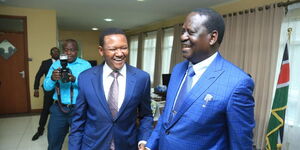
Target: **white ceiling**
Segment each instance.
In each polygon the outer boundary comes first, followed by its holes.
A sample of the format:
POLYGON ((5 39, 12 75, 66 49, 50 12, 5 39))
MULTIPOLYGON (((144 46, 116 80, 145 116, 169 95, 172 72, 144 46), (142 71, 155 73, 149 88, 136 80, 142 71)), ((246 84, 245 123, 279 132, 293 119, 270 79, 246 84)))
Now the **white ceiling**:
POLYGON ((91 30, 92 27, 97 27, 100 29, 111 27, 117 27, 125 29, 130 29, 150 23, 157 22, 165 19, 172 18, 177 16, 184 15, 193 9, 203 7, 211 7, 237 0, 146 0, 143 2, 139 2, 136 0, 0 0, 0 4, 17 7, 35 8, 56 10, 57 14, 57 20, 59 29, 70 30, 91 30), (105 22, 103 18, 111 18, 115 20, 112 22, 105 22))

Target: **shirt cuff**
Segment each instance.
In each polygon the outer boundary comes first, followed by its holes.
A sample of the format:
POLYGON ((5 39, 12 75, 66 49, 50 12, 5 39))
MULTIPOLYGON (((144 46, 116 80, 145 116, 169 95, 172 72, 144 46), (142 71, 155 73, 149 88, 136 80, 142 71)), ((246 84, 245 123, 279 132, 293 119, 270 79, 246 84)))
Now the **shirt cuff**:
POLYGON ((142 140, 138 142, 138 145, 142 144, 146 145, 147 143, 147 141, 143 140, 142 140))
MULTIPOLYGON (((138 147, 141 143, 142 144, 146 145, 147 143, 147 141, 143 140, 142 140, 138 142, 138 147)), ((151 150, 149 148, 145 147, 147 150, 151 150)))
MULTIPOLYGON (((146 146, 147 142, 147 141, 142 140, 138 142, 138 145, 143 144, 145 144, 146 146)), ((148 150, 152 150, 150 148, 146 147, 144 147, 148 150)))

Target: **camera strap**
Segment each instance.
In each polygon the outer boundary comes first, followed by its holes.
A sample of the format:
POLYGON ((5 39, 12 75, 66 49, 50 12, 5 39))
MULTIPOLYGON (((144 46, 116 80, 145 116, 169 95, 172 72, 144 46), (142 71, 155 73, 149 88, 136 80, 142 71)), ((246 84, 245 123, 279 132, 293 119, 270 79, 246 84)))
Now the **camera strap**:
POLYGON ((57 102, 59 107, 62 112, 67 113, 71 112, 73 108, 72 99, 73 101, 73 92, 74 88, 72 83, 71 81, 70 92, 70 104, 62 104, 61 99, 60 85, 59 82, 56 82, 55 90, 56 90, 57 95, 58 99, 57 102), (68 107, 67 108, 67 109, 64 108, 68 107), (67 107, 64 107, 65 106, 67 107))

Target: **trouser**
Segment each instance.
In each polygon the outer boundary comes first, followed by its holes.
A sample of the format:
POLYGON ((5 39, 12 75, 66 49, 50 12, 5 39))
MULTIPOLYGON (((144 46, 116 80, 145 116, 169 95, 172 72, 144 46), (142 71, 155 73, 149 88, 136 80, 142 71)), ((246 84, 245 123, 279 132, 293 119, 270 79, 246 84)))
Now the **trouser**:
POLYGON ((48 118, 50 106, 53 104, 53 98, 54 90, 52 91, 45 91, 44 89, 44 99, 42 113, 41 111, 40 117, 38 131, 39 132, 43 133, 44 131, 45 126, 48 118))
POLYGON ((68 113, 65 113, 61 111, 57 103, 56 103, 52 105, 50 109, 50 117, 48 125, 48 150, 61 150, 64 142, 65 137, 67 134, 69 130, 69 128, 71 124, 72 115, 72 111, 68 113))

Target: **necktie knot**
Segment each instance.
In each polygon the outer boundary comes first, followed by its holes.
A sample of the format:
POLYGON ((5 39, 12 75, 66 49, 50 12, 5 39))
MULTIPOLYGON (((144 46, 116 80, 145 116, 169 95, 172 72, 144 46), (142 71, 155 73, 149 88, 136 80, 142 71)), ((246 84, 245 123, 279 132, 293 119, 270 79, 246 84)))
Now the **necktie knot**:
POLYGON ((110 74, 116 79, 117 79, 119 75, 119 72, 118 71, 114 71, 110 74))
POLYGON ((193 77, 195 74, 194 70, 192 66, 191 65, 188 69, 187 75, 190 77, 193 77))

